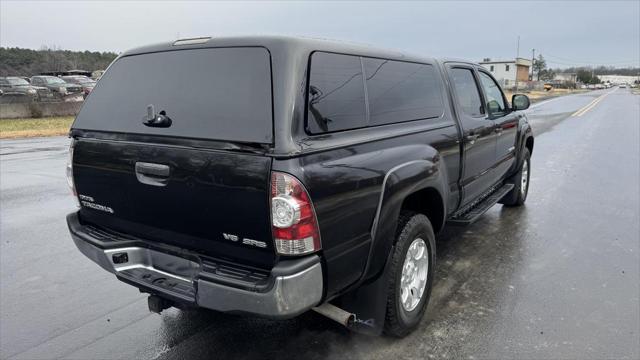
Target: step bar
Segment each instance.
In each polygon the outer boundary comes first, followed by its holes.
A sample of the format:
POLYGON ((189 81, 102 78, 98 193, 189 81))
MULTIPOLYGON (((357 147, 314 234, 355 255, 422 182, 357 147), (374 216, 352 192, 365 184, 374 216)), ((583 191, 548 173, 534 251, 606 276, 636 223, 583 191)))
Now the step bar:
POLYGON ((513 184, 506 183, 490 193, 483 199, 477 203, 457 214, 452 218, 447 221, 447 224, 460 226, 464 225, 468 225, 474 222, 482 216, 487 211, 492 207, 514 188, 513 184))

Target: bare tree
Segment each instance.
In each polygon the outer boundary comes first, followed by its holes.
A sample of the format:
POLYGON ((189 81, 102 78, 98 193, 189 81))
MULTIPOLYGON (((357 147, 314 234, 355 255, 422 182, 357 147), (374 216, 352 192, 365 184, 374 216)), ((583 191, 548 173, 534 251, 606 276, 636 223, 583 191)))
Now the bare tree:
POLYGON ((541 77, 541 73, 545 71, 546 69, 546 61, 542 55, 540 54, 533 64, 533 69, 537 74, 537 80, 539 81, 541 77))

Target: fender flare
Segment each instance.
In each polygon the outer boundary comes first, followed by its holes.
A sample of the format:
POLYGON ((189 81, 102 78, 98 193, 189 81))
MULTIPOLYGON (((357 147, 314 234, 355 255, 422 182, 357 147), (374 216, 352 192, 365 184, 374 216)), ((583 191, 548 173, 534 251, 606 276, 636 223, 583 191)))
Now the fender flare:
POLYGON ((521 163, 523 158, 524 149, 526 148, 526 143, 529 138, 533 138, 533 134, 531 126, 527 123, 524 123, 521 130, 521 135, 519 139, 517 159, 516 163, 517 167, 515 168, 519 169, 521 163))
MULTIPOLYGON (((420 160, 414 160, 403 163, 392 168, 385 174, 383 181, 377 209, 371 229, 371 241, 367 261, 360 279, 340 298, 339 303, 344 309, 355 314, 358 319, 365 319, 366 321, 358 321, 355 331, 370 334, 381 334, 384 325, 386 308, 388 279, 390 275, 388 266, 395 244, 395 234, 400 210, 406 196, 429 187, 436 189, 443 200, 447 182, 445 167, 442 161, 420 160)), ((447 207, 444 200, 442 206, 447 207)))
MULTIPOLYGON (((361 279, 367 279, 379 273, 384 267, 388 252, 395 242, 395 235, 398 219, 402 205, 407 196, 424 189, 431 188, 435 189, 443 200, 442 206, 446 207, 447 175, 442 161, 420 160, 413 160, 398 165, 390 169, 385 175, 376 212, 371 229, 371 241, 369 254, 365 268, 361 279)), ((444 208, 444 214, 446 214, 446 208, 444 208)))
POLYGON ((515 144, 517 151, 515 155, 515 161, 509 169, 507 174, 507 178, 515 174, 519 171, 522 160, 522 155, 524 150, 526 146, 526 143, 529 138, 533 138, 532 128, 528 122, 524 121, 519 126, 518 136, 515 144))

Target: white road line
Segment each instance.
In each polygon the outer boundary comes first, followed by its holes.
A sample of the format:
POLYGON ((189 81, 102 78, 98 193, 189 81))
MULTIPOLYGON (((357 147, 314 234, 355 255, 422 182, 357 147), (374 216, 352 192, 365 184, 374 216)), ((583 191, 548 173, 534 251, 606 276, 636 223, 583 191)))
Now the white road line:
MULTIPOLYGON (((550 103, 550 102, 558 100, 562 98, 565 98, 565 96, 559 96, 554 98, 542 101, 531 106, 529 107, 532 109, 540 106, 546 104, 550 103)), ((571 96, 577 95, 579 94, 575 94, 573 95, 568 95, 571 96)))
POLYGON ((530 109, 536 108, 542 105, 547 104, 551 102, 556 101, 561 99, 565 99, 569 97, 574 97, 586 94, 584 93, 576 93, 574 94, 562 95, 536 103, 530 106, 530 109))

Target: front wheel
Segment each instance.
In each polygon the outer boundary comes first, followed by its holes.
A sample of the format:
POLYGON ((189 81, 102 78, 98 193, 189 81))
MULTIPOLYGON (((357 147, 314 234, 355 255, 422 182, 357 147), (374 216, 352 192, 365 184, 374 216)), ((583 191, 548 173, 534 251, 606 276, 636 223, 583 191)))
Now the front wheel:
POLYGON ((530 151, 525 147, 523 157, 523 162, 520 169, 508 182, 514 184, 514 188, 506 195, 501 199, 501 203, 507 206, 522 206, 526 200, 528 193, 531 167, 530 166, 530 151))
POLYGON ((384 329, 386 334, 399 337, 403 337, 409 333, 418 325, 426 310, 431 291, 434 275, 435 253, 435 236, 429 220, 425 215, 409 212, 403 212, 399 218, 397 239, 391 261, 390 277, 388 287, 388 294, 386 316, 384 329))

